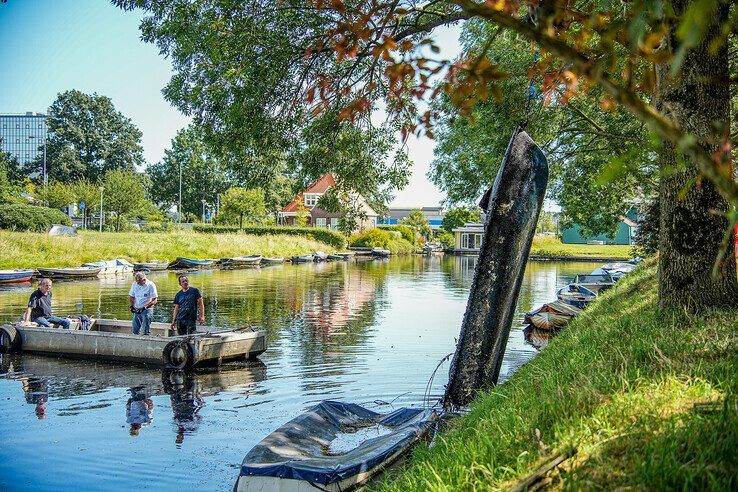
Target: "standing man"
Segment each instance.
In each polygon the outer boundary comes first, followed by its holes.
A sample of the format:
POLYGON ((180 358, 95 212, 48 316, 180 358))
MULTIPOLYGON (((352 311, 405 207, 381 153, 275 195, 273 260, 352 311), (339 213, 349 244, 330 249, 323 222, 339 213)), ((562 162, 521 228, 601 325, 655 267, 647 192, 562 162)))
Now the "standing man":
POLYGON ((158 295, 156 285, 147 279, 144 272, 136 272, 134 276, 135 281, 129 292, 129 297, 130 309, 133 314, 133 320, 132 325, 134 334, 138 335, 143 326, 143 335, 150 335, 150 328, 153 316, 153 307, 157 302, 158 295))
POLYGON ((198 289, 189 286, 189 278, 185 275, 180 275, 178 279, 181 289, 175 296, 174 301, 174 307, 173 320, 171 326, 173 330, 176 325, 177 335, 194 334, 196 331, 196 321, 203 325, 205 321, 204 314, 204 304, 202 295, 198 289))
POLYGON ((51 327, 51 324, 67 329, 70 329, 70 321, 52 315, 51 302, 52 295, 51 293, 52 281, 48 278, 40 278, 38 289, 31 294, 23 321, 26 325, 30 320, 42 326, 51 327))

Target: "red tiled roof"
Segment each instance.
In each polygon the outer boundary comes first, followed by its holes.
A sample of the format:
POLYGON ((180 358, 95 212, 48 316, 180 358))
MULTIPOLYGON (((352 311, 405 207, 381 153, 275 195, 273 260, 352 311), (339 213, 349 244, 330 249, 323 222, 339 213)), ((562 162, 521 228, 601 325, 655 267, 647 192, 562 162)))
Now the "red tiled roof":
MULTIPOLYGON (((282 212, 297 212, 297 205, 296 201, 298 198, 302 199, 304 204, 304 193, 318 193, 323 194, 330 188, 335 186, 335 180, 332 174, 326 174, 309 185, 306 190, 299 194, 282 209, 282 212)), ((312 206, 305 206, 305 209, 312 210, 312 206)))

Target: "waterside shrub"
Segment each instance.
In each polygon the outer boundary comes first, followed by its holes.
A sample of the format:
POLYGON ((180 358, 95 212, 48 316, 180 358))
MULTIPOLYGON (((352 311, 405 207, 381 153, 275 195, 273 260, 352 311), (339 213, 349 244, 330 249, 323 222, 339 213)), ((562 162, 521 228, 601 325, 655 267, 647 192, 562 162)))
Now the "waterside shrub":
POLYGON ((389 250, 394 254, 406 254, 413 253, 416 248, 412 243, 403 238, 400 231, 386 230, 378 228, 372 228, 360 234, 352 236, 349 240, 349 245, 353 247, 366 247, 381 248, 389 250))
POLYGON ((382 225, 376 226, 380 229, 388 231, 395 231, 400 232, 402 238, 411 243, 411 244, 415 244, 416 240, 416 235, 414 231, 411 227, 405 225, 400 224, 396 225, 382 225))
POLYGON ((193 226, 193 230, 197 232, 212 233, 241 233, 260 236, 271 235, 291 235, 302 236, 325 243, 337 249, 342 249, 346 247, 346 238, 339 232, 327 228, 317 227, 295 227, 273 226, 246 226, 240 229, 238 226, 216 226, 201 224, 193 226))
POLYGON ((46 207, 34 206, 22 204, 0 204, 0 229, 5 229, 19 231, 45 232, 49 230, 53 224, 71 225, 71 219, 59 210, 46 207))

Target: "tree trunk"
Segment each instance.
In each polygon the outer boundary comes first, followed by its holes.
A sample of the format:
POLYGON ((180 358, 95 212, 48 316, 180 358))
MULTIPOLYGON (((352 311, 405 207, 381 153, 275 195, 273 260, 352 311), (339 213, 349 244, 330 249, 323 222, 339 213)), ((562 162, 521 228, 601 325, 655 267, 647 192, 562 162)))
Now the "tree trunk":
POLYGON ((456 351, 452 361, 444 401, 447 406, 463 406, 471 402, 477 391, 487 389, 497 383, 524 271, 545 193, 548 177, 548 164, 542 152, 525 132, 516 130, 511 140, 492 189, 485 194, 480 207, 487 212, 485 231, 456 351))
POLYGON ((242 228, 243 218, 243 214, 240 214, 239 219, 239 230, 242 230, 243 226, 242 228))
MULTIPOLYGON (((664 141, 659 157, 662 174, 660 188, 659 302, 661 308, 676 307, 697 312, 713 307, 738 306, 738 284, 732 231, 729 244, 723 240, 730 227, 727 219, 728 203, 718 193, 713 184, 699 175, 696 165, 692 161, 678 153, 673 144, 664 141)), ((719 25, 727 21, 728 5, 720 2, 717 11, 712 15, 707 33, 700 45, 687 52, 680 72, 672 78, 669 66, 659 67, 659 107, 674 121, 678 122, 689 133, 697 136, 710 153, 714 152, 719 142, 711 141, 709 135, 714 135, 716 126, 728 129, 730 101, 727 45, 713 51, 709 48, 719 32, 719 25)), ((673 2, 677 16, 683 14, 692 1, 683 0, 673 2)), ((677 39, 672 31, 672 47, 676 47, 677 39)))

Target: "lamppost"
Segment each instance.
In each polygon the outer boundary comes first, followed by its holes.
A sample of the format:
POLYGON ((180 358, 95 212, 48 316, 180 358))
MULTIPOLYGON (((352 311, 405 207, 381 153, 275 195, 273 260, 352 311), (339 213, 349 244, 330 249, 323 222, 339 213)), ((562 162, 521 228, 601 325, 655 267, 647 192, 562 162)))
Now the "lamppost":
POLYGON ((202 222, 205 223, 205 206, 206 200, 204 199, 201 200, 202 204, 202 222))
POLYGON ((99 232, 102 232, 103 220, 103 196, 104 186, 100 186, 99 188, 100 192, 100 209, 99 228, 99 232))
POLYGON ((178 219, 180 226, 182 222, 182 163, 180 158, 179 167, 179 191, 178 214, 178 219))

